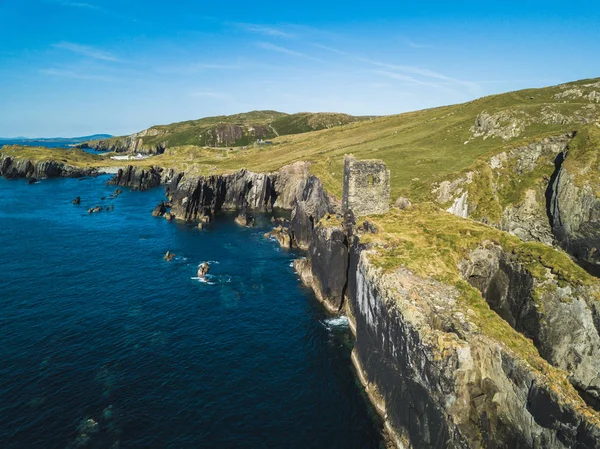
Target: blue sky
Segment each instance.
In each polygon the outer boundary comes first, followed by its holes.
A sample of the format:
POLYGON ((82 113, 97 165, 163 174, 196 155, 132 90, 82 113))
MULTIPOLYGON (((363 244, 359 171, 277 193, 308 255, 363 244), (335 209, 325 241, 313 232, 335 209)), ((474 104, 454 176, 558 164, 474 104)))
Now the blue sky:
POLYGON ((335 111, 360 115, 389 114, 466 101, 483 95, 600 76, 600 2, 459 2, 333 2, 308 0, 301 2, 227 2, 131 0, 0 0, 0 136, 71 136, 95 133, 127 134, 158 124, 258 109, 273 109, 288 112, 311 111, 335 111))

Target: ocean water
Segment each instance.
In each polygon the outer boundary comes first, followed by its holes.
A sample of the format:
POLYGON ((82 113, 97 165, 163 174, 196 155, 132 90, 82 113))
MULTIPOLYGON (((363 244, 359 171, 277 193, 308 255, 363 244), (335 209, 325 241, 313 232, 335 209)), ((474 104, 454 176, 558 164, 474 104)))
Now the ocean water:
POLYGON ((381 448, 381 422, 370 407, 353 372, 350 360, 352 340, 345 320, 328 317, 309 291, 302 287, 290 264, 296 255, 262 236, 269 224, 265 216, 254 229, 237 227, 230 216, 221 217, 205 231, 150 216, 151 208, 164 197, 161 188, 146 192, 127 191, 112 200, 109 196, 116 189, 105 185, 106 178, 44 180, 29 186, 25 180, 0 180, 0 369, 0 448, 381 448), (210 261, 208 283, 195 279, 198 263, 210 261), (88 215, 87 207, 114 204, 114 210, 88 215), (162 259, 167 250, 177 254, 171 263, 162 259), (83 200, 79 207, 70 203, 78 194, 83 200))

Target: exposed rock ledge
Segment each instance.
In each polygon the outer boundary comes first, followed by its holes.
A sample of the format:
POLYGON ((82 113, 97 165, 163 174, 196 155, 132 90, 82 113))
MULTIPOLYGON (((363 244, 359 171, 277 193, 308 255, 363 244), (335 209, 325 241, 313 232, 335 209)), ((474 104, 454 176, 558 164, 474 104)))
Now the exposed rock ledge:
POLYGON ((72 177, 93 176, 99 174, 96 168, 82 168, 73 166, 59 161, 51 160, 34 162, 30 160, 26 159, 0 155, 0 175, 8 179, 21 178, 35 178, 72 177))
POLYGON ((291 238, 296 246, 307 250, 312 239, 314 227, 323 216, 335 210, 336 204, 325 191, 319 179, 309 173, 309 163, 298 162, 271 173, 255 173, 244 169, 230 174, 207 176, 186 176, 182 173, 156 167, 150 170, 131 166, 120 172, 110 182, 116 185, 133 187, 142 190, 153 187, 161 183, 165 184, 171 206, 170 213, 173 218, 190 222, 200 221, 203 217, 212 216, 220 211, 235 210, 270 211, 276 208, 292 210, 290 225, 291 238))

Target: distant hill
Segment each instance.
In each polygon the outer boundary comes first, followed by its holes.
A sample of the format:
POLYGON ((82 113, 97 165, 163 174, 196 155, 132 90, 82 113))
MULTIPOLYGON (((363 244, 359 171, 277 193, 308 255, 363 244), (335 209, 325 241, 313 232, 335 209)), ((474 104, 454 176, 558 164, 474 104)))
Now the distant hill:
POLYGON ((84 136, 76 137, 42 137, 38 138, 16 137, 0 137, 0 141, 8 141, 31 142, 53 142, 57 143, 62 142, 83 142, 91 140, 106 139, 113 136, 109 134, 95 134, 93 135, 84 136))
POLYGON ((93 135, 67 138, 67 137, 32 138, 22 137, 14 137, 10 138, 0 137, 0 147, 7 145, 19 145, 41 147, 48 147, 52 148, 72 146, 91 140, 106 139, 112 137, 110 134, 95 134, 93 135))
POLYGON ((219 147, 237 147, 251 145, 258 141, 271 139, 284 135, 297 134, 331 128, 355 122, 368 120, 373 117, 359 117, 338 113, 306 113, 288 114, 276 111, 264 110, 225 116, 216 116, 164 125, 158 125, 128 136, 90 139, 81 147, 90 147, 102 151, 157 153, 163 153, 165 149, 185 145, 219 147))

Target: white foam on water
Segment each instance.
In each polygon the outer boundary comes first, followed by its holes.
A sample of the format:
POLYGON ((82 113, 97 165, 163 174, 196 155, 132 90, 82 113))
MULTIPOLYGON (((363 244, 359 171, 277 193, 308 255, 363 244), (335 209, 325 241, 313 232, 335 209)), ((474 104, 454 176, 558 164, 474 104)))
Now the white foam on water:
POLYGON ((293 267, 294 266, 294 262, 293 261, 289 263, 289 267, 293 267))
POLYGON ((205 277, 199 277, 195 276, 197 277, 192 277, 189 279, 195 280, 199 281, 198 282, 210 285, 214 285, 217 283, 211 281, 205 277))
POLYGON ((326 327, 331 328, 346 328, 349 326, 349 322, 347 317, 342 315, 342 316, 332 318, 324 319, 326 327))

